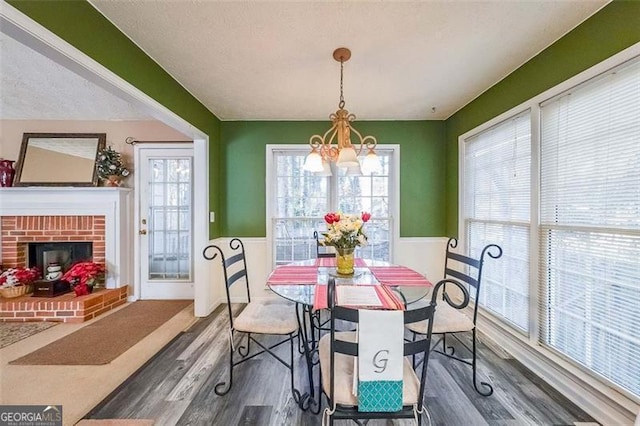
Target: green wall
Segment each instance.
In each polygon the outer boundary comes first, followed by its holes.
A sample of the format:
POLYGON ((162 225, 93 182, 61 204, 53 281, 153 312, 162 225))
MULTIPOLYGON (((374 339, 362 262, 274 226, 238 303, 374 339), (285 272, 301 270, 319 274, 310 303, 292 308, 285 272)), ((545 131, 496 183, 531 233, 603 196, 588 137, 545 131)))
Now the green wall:
MULTIPOLYGON (((401 237, 457 235, 458 175, 457 143, 460 135, 620 51, 640 41, 640 1, 614 1, 444 122, 424 121, 398 122, 356 122, 357 128, 365 134, 373 134, 382 143, 401 144, 401 237)), ((311 134, 323 132, 328 128, 328 122, 221 122, 159 66, 85 0, 35 0, 25 1, 7 0, 8 3, 68 42, 174 112, 209 136, 210 209, 217 212, 218 220, 210 227, 210 237, 225 236, 265 236, 264 168, 265 144, 287 143, 306 144, 311 134)))
MULTIPOLYGON (((307 144, 311 135, 325 132, 330 124, 328 120, 320 122, 258 122, 252 121, 222 122, 221 126, 223 190, 222 195, 223 203, 220 217, 222 236, 263 237, 266 231, 265 190, 265 157, 267 144, 307 144)), ((400 144, 400 152, 400 202, 401 206, 400 233, 402 237, 427 236, 443 236, 445 231, 445 123, 441 121, 404 121, 370 122, 361 121, 353 124, 362 134, 375 136, 380 144, 400 144)))
MULTIPOLYGON (((219 166, 220 150, 219 133, 220 121, 156 63, 85 0, 66 1, 60 0, 53 1, 39 0, 22 1, 8 0, 9 4, 63 39, 172 111, 209 136, 210 161, 209 165, 210 183, 210 209, 217 212, 220 207, 218 189, 220 185, 219 166)), ((210 224, 210 238, 220 236, 219 223, 210 224)))
POLYGON ((447 193, 447 219, 446 230, 448 235, 457 235, 458 183, 458 137, 481 124, 566 80, 626 48, 640 41, 640 1, 614 1, 512 73, 448 119, 446 123, 447 155, 446 181, 447 193))

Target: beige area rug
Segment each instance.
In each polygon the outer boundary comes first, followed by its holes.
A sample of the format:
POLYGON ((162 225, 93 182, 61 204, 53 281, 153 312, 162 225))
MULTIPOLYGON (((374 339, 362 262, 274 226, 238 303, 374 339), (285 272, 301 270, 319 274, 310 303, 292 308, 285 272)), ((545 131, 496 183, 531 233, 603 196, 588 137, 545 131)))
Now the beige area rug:
POLYGON ((192 303, 189 299, 178 301, 138 301, 33 352, 9 363, 16 365, 100 365, 109 363, 141 340, 186 307, 192 303))
POLYGON ((54 322, 0 322, 0 349, 52 327, 58 324, 54 322))

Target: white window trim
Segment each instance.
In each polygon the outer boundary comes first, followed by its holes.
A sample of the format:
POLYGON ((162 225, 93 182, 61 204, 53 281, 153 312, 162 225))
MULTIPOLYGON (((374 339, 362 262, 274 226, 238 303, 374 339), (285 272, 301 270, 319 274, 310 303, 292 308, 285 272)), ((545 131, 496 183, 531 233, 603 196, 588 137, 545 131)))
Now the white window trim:
POLYGON ((530 109, 532 124, 531 142, 532 146, 531 191, 532 202, 530 236, 530 264, 529 299, 530 315, 528 336, 512 327, 481 307, 478 311, 480 315, 486 322, 480 322, 479 328, 492 338, 498 344, 517 356, 518 360, 602 423, 607 424, 617 424, 632 423, 640 409, 640 400, 626 391, 610 384, 572 363, 566 361, 554 351, 539 344, 538 282, 539 208, 540 140, 540 104, 549 99, 602 74, 640 55, 640 42, 628 48, 484 123, 458 137, 458 233, 463 247, 467 247, 464 225, 464 168, 465 140, 511 117, 530 109))
MULTIPOLYGON (((265 191, 266 203, 265 207, 266 233, 266 265, 265 276, 268 276, 273 269, 274 262, 273 255, 273 222, 272 213, 274 206, 273 197, 276 192, 276 188, 274 187, 273 168, 274 151, 309 151, 309 144, 266 144, 266 158, 265 191)), ((390 209, 390 217, 392 233, 390 241, 390 256, 392 263, 396 263, 395 258, 395 250, 400 240, 400 145, 398 144, 385 144, 378 147, 381 149, 392 151, 392 168, 393 172, 389 176, 389 181, 390 191, 389 195, 390 209)))

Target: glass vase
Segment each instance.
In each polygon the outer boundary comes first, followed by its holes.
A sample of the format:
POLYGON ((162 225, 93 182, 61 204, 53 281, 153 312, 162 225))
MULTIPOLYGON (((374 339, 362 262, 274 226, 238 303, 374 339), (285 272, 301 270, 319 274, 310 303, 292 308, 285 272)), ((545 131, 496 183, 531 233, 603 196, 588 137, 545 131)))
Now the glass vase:
POLYGON ((341 275, 352 275, 354 272, 354 253, 355 247, 348 248, 336 248, 336 272, 341 275))
POLYGON ((5 160, 0 157, 0 187, 11 187, 12 185, 15 172, 13 165, 14 161, 9 160, 5 160))

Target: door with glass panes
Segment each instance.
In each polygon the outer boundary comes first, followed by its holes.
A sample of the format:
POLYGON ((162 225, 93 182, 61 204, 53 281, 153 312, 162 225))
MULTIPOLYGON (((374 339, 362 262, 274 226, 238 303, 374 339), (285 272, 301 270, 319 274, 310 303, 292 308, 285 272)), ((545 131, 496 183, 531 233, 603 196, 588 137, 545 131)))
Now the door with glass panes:
POLYGON ((193 213, 192 209, 193 201, 193 149, 191 145, 181 145, 158 148, 139 147, 138 152, 138 230, 140 261, 140 285, 142 299, 192 299, 194 295, 193 278, 193 213))
POLYGON ((372 218, 365 226, 365 232, 368 238, 368 246, 358 248, 355 253, 357 257, 379 260, 391 261, 392 245, 392 198, 390 192, 393 170, 393 150, 377 149, 381 165, 380 171, 364 175, 331 165, 332 176, 327 176, 303 170, 303 166, 308 150, 284 148, 272 150, 270 208, 272 255, 272 266, 284 264, 294 261, 316 258, 316 244, 313 234, 315 230, 320 234, 326 230, 326 224, 323 219, 325 214, 332 211, 357 214, 370 211, 372 218))

